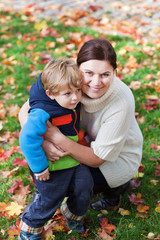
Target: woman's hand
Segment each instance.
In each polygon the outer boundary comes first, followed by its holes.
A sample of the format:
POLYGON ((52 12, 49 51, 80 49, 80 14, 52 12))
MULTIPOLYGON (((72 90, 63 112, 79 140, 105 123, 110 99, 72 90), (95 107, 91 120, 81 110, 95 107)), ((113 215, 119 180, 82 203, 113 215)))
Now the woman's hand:
POLYGON ((59 145, 61 141, 61 137, 62 139, 64 135, 61 133, 59 129, 48 121, 47 120, 47 125, 48 127, 46 133, 43 135, 45 140, 52 142, 54 145, 59 145))
POLYGON ((59 158, 64 156, 68 155, 68 152, 65 152, 57 146, 54 145, 50 142, 46 140, 44 140, 42 145, 43 149, 45 152, 45 154, 48 160, 52 161, 59 160, 59 158))

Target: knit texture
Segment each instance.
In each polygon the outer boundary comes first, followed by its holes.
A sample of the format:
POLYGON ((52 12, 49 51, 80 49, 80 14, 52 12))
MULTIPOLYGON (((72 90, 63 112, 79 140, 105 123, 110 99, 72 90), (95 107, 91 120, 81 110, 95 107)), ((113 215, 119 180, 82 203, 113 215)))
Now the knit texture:
POLYGON ((22 231, 34 234, 34 235, 38 235, 42 233, 43 229, 43 227, 35 228, 29 226, 24 222, 21 220, 19 227, 22 231))
POLYGON ((83 218, 83 216, 77 216, 72 213, 69 209, 67 205, 67 203, 65 203, 61 205, 61 210, 62 208, 64 215, 65 213, 66 218, 70 220, 81 221, 83 218))
POLYGON ((143 138, 139 127, 137 122, 135 118, 135 104, 133 95, 131 91, 128 86, 121 81, 115 76, 107 92, 101 98, 95 99, 91 99, 86 96, 82 96, 82 123, 90 139, 90 143, 92 148, 94 152, 97 156, 106 161, 99 167, 102 173, 106 179, 110 187, 117 187, 125 183, 133 177, 137 171, 141 161, 142 154, 142 150, 143 138))

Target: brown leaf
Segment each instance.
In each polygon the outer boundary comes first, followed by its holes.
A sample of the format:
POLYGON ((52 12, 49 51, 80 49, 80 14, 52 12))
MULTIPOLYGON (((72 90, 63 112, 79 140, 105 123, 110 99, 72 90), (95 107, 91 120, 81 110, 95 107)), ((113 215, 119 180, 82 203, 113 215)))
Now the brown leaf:
POLYGON ((9 108, 7 108, 8 112, 8 114, 12 117, 18 117, 18 114, 20 110, 20 108, 17 104, 13 105, 15 104, 10 104, 9 108))
POLYGON ((1 171, 0 174, 1 174, 3 179, 12 177, 15 172, 18 171, 19 167, 14 168, 13 170, 9 171, 1 171))
POLYGON ((14 194, 16 195, 11 196, 11 199, 16 202, 20 205, 24 207, 26 206, 26 200, 25 196, 18 194, 14 194))

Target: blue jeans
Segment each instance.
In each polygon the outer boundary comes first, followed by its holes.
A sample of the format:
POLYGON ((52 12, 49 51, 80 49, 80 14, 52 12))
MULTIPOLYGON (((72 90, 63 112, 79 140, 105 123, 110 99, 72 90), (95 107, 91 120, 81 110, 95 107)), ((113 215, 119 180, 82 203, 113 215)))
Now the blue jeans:
POLYGON ((51 219, 55 212, 62 202, 66 196, 68 197, 67 202, 68 207, 70 211, 74 214, 78 216, 82 216, 85 214, 90 203, 90 197, 92 192, 93 186, 93 181, 92 176, 87 166, 83 165, 81 166, 79 165, 75 167, 68 169, 50 172, 50 179, 47 181, 41 181, 34 178, 36 187, 38 188, 39 196, 35 202, 33 202, 29 209, 29 211, 23 214, 22 220, 29 226, 33 228, 37 228, 41 227, 50 219, 51 219))

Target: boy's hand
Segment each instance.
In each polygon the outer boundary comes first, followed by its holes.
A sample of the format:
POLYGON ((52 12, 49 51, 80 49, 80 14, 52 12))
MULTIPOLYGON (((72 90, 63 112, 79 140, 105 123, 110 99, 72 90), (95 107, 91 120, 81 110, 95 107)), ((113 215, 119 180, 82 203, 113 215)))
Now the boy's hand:
POLYGON ((38 174, 37 175, 35 174, 37 180, 44 181, 46 181, 50 179, 50 174, 48 170, 48 169, 44 172, 46 173, 38 174))

